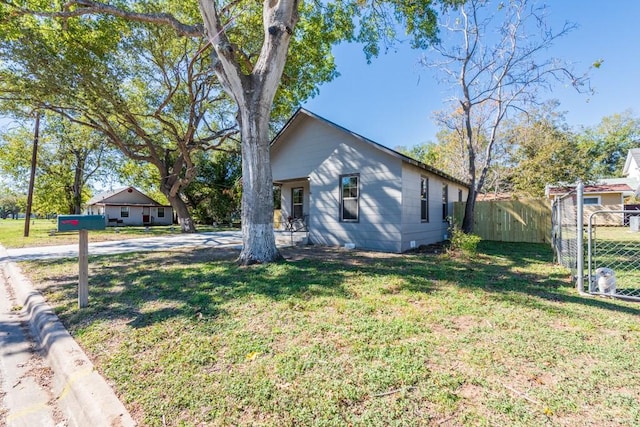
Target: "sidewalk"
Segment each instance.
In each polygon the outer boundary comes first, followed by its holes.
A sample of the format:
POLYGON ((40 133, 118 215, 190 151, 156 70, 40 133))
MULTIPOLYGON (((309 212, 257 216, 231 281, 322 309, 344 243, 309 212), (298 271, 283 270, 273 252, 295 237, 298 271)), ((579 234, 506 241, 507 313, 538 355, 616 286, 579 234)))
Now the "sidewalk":
MULTIPOLYGON (((106 381, 100 376, 87 356, 69 334, 43 298, 32 286, 14 262, 0 262, 0 340, 0 375, 3 401, 0 410, 0 421, 4 421, 7 426, 106 427, 120 426, 125 427, 137 425, 106 381)), ((0 259, 8 258, 5 249, 0 246, 0 259)))

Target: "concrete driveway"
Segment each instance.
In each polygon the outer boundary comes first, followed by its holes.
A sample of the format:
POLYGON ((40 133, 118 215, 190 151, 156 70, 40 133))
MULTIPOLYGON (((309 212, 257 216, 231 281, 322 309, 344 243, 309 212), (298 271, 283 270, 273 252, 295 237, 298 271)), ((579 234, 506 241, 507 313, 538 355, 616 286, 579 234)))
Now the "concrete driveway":
MULTIPOLYGON (((166 236, 103 242, 89 243, 89 255, 101 255, 133 252, 166 250, 175 248, 190 247, 236 247, 240 250, 242 243, 241 231, 222 231, 220 232, 212 232, 189 234, 181 234, 166 236)), ((72 257, 78 257, 78 244, 71 245, 36 247, 13 249, 7 249, 3 254, 0 250, 0 263, 6 261, 14 262, 18 261, 72 257)))

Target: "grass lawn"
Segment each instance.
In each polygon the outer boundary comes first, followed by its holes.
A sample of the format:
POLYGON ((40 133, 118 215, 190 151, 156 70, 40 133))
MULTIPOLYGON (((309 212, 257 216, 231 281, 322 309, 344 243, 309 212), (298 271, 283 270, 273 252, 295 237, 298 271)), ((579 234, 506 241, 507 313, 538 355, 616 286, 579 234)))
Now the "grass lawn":
MULTIPOLYGON (((74 244, 78 243, 78 232, 50 233, 57 229, 57 219, 38 219, 31 221, 29 237, 24 237, 24 220, 0 219, 0 244, 7 248, 20 248, 24 247, 74 244)), ((142 226, 125 226, 121 227, 108 227, 103 231, 89 231, 89 242, 120 240, 181 233, 180 228, 176 226, 152 226, 147 230, 142 226)), ((198 231, 215 231, 226 230, 230 228, 215 228, 211 226, 197 225, 198 231)))
POLYGON ((448 255, 412 254, 397 255, 315 248, 286 249, 287 262, 241 268, 233 262, 237 252, 210 249, 95 257, 90 262, 90 307, 80 312, 76 307, 76 260, 22 263, 22 267, 57 310, 63 322, 117 391, 136 420, 143 426, 258 425, 277 426, 506 425, 640 425, 640 305, 609 299, 580 297, 574 290, 567 270, 552 264, 552 251, 547 245, 482 242, 479 255, 472 260, 448 255))

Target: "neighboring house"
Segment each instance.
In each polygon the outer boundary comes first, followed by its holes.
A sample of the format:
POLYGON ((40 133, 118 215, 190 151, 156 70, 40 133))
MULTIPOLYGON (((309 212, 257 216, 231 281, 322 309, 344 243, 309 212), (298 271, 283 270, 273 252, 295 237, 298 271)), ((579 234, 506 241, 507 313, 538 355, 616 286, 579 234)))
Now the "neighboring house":
POLYGON ((283 218, 303 218, 307 226, 310 241, 315 244, 334 246, 352 244, 360 248, 392 252, 402 252, 418 246, 441 242, 447 238, 449 224, 447 220, 453 213, 453 202, 465 200, 469 191, 467 184, 440 171, 372 141, 303 109, 299 109, 273 140, 271 146, 271 162, 274 184, 281 186, 281 213, 283 218))
MULTIPOLYGON (((621 210, 623 206, 625 198, 633 194, 633 189, 627 184, 623 182, 610 182, 616 179, 608 179, 602 180, 594 184, 584 186, 584 192, 583 199, 585 208, 592 207, 599 209, 621 210)), ((546 193, 547 197, 553 200, 575 190, 575 185, 569 186, 547 186, 546 193)))
POLYGON ((166 206, 157 202, 138 190, 132 187, 126 187, 111 191, 99 194, 90 199, 87 203, 87 214, 92 214, 105 215, 106 219, 107 225, 169 225, 173 223, 173 212, 171 206, 166 206))
MULTIPOLYGON (((592 212, 603 210, 633 210, 637 208, 625 204, 626 199, 635 195, 640 197, 640 148, 629 150, 623 171, 625 178, 612 178, 600 179, 596 183, 584 186, 584 218, 586 224, 592 212)), ((552 186, 548 185, 545 190, 547 197, 554 200, 574 190, 576 185, 566 186, 552 186)), ((599 215, 600 220, 609 225, 626 225, 628 218, 628 214, 613 214, 599 215)))
POLYGON ((622 173, 626 176, 630 186, 634 188, 636 196, 640 198, 640 148, 630 149, 626 159, 624 168, 622 173))
MULTIPOLYGON (((612 179, 610 180, 602 180, 595 184, 584 186, 583 201, 584 223, 587 224, 592 213, 597 211, 606 210, 615 210, 619 211, 624 209, 624 199, 634 193, 632 188, 627 183, 608 183, 604 181, 616 181, 612 179)), ((598 214, 598 222, 602 225, 624 225, 624 215, 619 213, 598 214)), ((549 199, 554 200, 574 190, 576 186, 547 186, 546 193, 549 199)))

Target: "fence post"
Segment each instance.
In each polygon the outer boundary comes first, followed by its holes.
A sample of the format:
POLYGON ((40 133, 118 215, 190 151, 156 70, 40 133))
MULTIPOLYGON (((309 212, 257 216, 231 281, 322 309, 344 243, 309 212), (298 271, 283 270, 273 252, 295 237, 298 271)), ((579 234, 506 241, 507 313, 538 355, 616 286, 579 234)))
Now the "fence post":
POLYGON ((577 260, 576 269, 577 276, 576 285, 577 291, 581 293, 584 292, 584 246, 583 242, 584 234, 583 202, 584 186, 583 182, 579 182, 577 186, 577 191, 576 200, 577 204, 576 227, 576 252, 577 260))

